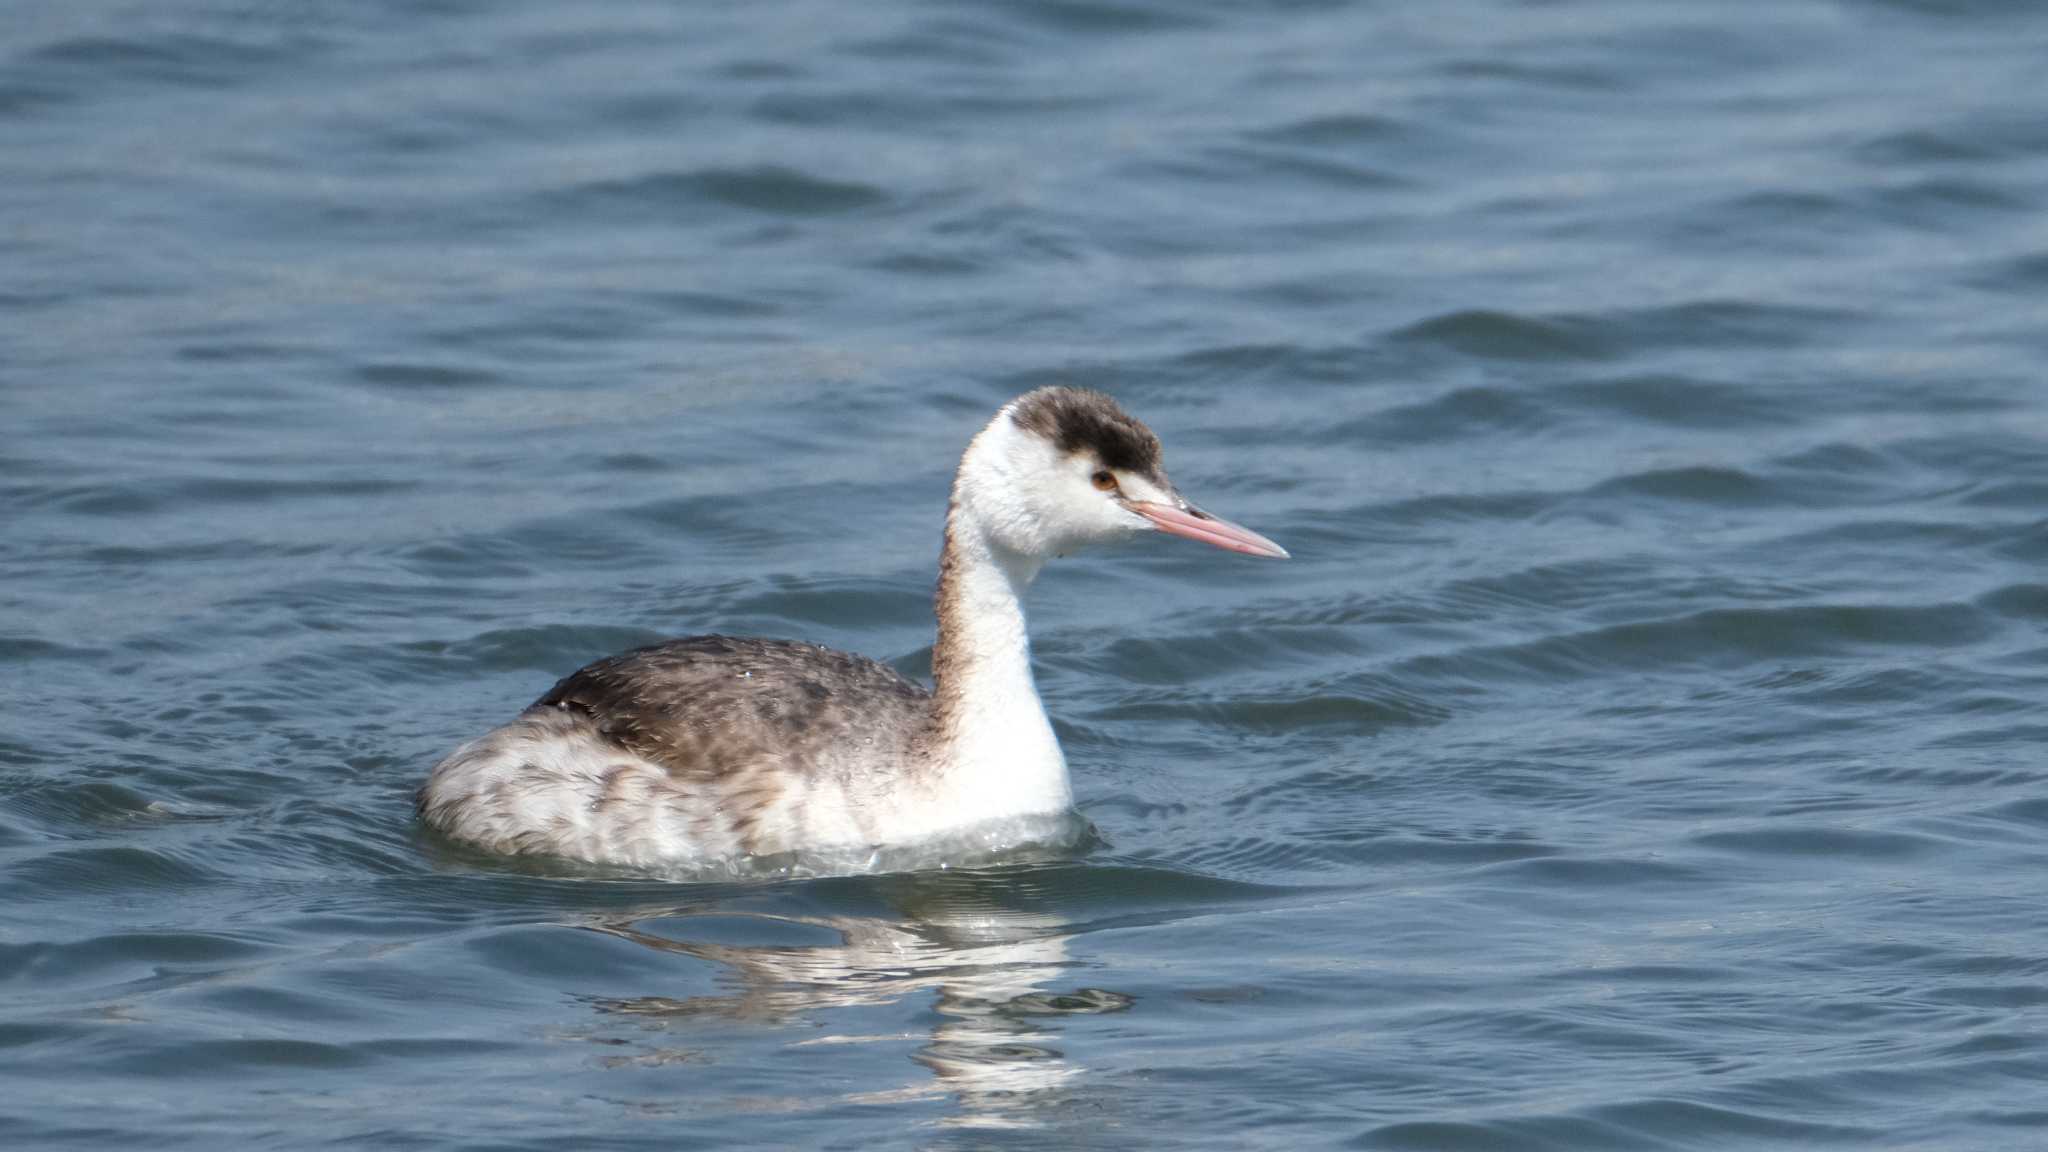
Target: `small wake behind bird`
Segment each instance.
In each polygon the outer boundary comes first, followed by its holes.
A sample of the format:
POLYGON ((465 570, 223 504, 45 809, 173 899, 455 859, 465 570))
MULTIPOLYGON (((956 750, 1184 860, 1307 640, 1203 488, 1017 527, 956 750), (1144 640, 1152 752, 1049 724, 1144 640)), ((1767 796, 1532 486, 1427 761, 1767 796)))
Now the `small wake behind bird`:
POLYGON ((985 863, 1031 849, 1074 850, 1093 834, 1074 812, 1068 769, 1033 681, 1022 596, 1048 558, 1155 530, 1247 555, 1286 558, 1280 545, 1187 502, 1166 477, 1158 437, 1103 394, 1046 387, 1013 400, 970 442, 955 478, 939 571, 932 690, 864 657, 793 641, 702 635, 630 651, 588 665, 562 680, 514 720, 456 749, 435 768, 417 798, 421 820, 456 840, 494 853, 557 858, 693 876, 842 874, 985 863))

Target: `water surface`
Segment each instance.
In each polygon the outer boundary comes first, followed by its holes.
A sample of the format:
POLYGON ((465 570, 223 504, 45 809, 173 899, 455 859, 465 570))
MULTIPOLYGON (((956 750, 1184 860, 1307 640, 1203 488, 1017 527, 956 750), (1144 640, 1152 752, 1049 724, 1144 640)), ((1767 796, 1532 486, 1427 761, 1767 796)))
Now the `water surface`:
POLYGON ((2040 82, 2048 9, 1984 2, 1229 4, 1096 0, 953 4, 104 3, 10 7, 0 60, 0 1130, 7 1147, 2006 1149, 2048 1140, 2048 579, 2048 111, 2040 82), (805 637, 928 670, 931 574, 950 471, 964 441, 1007 396, 1050 381, 1106 387, 1159 430, 1183 488, 1294 550, 1284 566, 1159 541, 1054 565, 1032 601, 1040 678, 1101 844, 1083 857, 887 876, 694 886, 477 857, 417 833, 409 796, 434 760, 592 657, 669 635, 715 630, 805 637))

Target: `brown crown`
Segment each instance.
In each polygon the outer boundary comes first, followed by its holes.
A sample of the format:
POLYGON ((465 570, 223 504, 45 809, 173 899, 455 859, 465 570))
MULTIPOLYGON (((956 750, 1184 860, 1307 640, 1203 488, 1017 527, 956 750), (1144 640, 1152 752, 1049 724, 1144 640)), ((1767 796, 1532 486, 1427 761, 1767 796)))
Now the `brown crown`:
POLYGON ((1156 476, 1161 465, 1161 446, 1157 437, 1140 421, 1124 412, 1109 396, 1093 391, 1067 387, 1040 388, 1020 398, 1012 409, 1012 420, 1018 427, 1052 441, 1062 452, 1092 451, 1105 467, 1156 476))

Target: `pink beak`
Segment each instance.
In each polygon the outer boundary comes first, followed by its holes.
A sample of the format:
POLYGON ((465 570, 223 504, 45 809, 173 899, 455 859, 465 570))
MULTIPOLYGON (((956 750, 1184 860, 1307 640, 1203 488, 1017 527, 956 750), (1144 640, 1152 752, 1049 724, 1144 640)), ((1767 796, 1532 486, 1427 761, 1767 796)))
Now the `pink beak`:
POLYGON ((1195 540, 1230 551, 1248 555, 1288 559, 1290 554, 1279 545, 1259 534, 1234 523, 1213 516, 1192 505, 1184 502, 1179 506, 1147 501, 1129 501, 1126 506, 1132 511, 1148 519, 1162 532, 1195 540))

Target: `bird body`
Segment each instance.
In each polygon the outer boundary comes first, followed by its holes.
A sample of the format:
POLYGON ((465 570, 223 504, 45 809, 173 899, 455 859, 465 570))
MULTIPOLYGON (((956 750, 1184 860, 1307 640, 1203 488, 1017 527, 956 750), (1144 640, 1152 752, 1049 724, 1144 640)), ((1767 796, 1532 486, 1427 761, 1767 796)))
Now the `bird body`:
POLYGON ((1086 545, 1157 529, 1255 555, 1285 556, 1276 544, 1187 504, 1165 479, 1156 436, 1099 393, 1051 387, 1007 404, 969 445, 954 483, 936 595, 938 631, 930 690, 867 658, 793 641, 709 636, 681 639, 599 660, 565 678, 513 720, 456 749, 434 769, 418 797, 422 820, 458 840, 492 851, 634 866, 704 865, 806 850, 850 850, 930 841, 1011 819, 1064 814, 1073 804, 1068 768, 1033 681, 1022 596, 1046 560, 1086 545))

